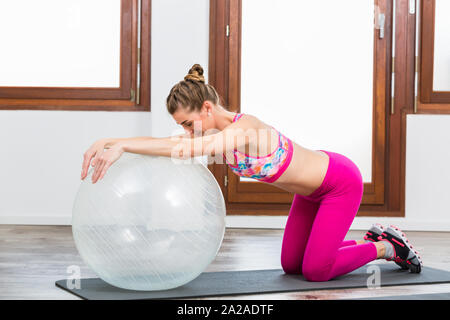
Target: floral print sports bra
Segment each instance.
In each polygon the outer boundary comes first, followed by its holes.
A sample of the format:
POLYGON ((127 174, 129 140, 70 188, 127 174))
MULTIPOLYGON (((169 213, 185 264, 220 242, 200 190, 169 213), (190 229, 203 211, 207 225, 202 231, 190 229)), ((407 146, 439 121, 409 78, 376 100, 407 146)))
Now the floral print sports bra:
MULTIPOLYGON (((234 173, 240 176, 252 178, 264 182, 271 183, 277 180, 288 167, 292 158, 293 152, 293 146, 292 141, 276 130, 279 137, 279 141, 278 148, 268 155, 261 157, 253 157, 237 150, 233 150, 235 164, 229 163, 224 154, 223 156, 227 164, 234 173)), ((241 118, 243 114, 237 113, 233 120, 235 122, 241 118)))

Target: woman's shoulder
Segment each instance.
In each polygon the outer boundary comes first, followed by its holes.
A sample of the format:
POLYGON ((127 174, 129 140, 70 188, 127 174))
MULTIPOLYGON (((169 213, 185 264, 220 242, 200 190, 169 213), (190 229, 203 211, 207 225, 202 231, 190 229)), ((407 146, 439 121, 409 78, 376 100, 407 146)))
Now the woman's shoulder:
POLYGON ((276 130, 273 126, 268 123, 265 122, 259 118, 257 116, 245 113, 242 113, 242 116, 239 118, 247 122, 249 126, 260 129, 276 130))
POLYGON ((237 113, 236 116, 236 121, 241 120, 244 122, 247 122, 248 124, 252 124, 255 126, 259 126, 264 125, 266 124, 257 117, 251 114, 243 113, 237 113))

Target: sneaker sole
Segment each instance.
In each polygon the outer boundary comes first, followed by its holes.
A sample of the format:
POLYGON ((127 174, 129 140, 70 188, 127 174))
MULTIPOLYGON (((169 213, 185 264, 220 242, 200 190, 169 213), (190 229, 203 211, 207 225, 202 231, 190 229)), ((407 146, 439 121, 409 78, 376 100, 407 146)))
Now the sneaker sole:
MULTIPOLYGON (((381 224, 377 223, 375 224, 373 224, 369 230, 368 231, 368 232, 375 233, 379 236, 383 231, 384 233, 384 228, 381 224)), ((377 240, 374 240, 368 237, 366 231, 366 235, 364 236, 364 240, 372 241, 373 242, 377 242, 377 240)))

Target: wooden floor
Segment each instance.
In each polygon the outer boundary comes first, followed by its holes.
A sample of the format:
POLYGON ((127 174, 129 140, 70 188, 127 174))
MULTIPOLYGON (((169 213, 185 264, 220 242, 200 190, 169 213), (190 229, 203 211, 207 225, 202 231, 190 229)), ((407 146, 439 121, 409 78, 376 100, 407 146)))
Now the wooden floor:
MULTIPOLYGON (((54 284, 56 280, 65 279, 68 275, 66 271, 68 266, 77 265, 81 267, 81 277, 95 277, 94 273, 88 269, 81 259, 74 245, 70 227, 62 226, 28 226, 0 225, 0 299, 79 299, 69 293, 57 288, 54 284)), ((249 270, 256 269, 269 269, 280 268, 280 252, 283 230, 251 229, 227 229, 222 247, 215 260, 205 271, 249 270)), ((450 292, 450 284, 395 286, 376 289, 367 289, 323 290, 304 292, 250 295, 227 296, 222 298, 227 299, 340 299, 430 293, 450 292)), ((408 237, 415 248, 419 249, 425 265, 450 271, 450 233, 418 232, 407 232, 408 237)), ((363 232, 350 231, 346 239, 361 239, 363 232)))

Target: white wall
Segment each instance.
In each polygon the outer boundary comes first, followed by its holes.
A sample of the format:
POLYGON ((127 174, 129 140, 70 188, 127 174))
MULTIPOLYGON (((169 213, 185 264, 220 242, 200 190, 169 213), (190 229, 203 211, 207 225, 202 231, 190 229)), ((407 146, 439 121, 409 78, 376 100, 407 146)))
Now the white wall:
POLYGON ((96 139, 107 137, 156 136, 169 136, 177 126, 166 110, 165 100, 172 86, 182 79, 192 65, 198 63, 204 66, 207 74, 209 27, 209 0, 152 0, 152 78, 151 113, 56 111, 0 111, 0 139, 1 143, 0 172, 0 223, 25 224, 70 224, 73 201, 80 182, 82 154, 96 139))
POLYGON ((407 129, 406 180, 406 212, 410 224, 417 224, 417 229, 421 224, 425 227, 437 226, 450 231, 450 125, 450 115, 408 115, 407 120, 407 129))
MULTIPOLYGON (((199 63, 203 65, 207 74, 208 53, 209 9, 209 0, 153 0, 152 23, 152 113, 49 111, 0 111, 0 137, 1 141, 0 174, 0 223, 25 224, 70 224, 72 204, 78 186, 83 151, 97 138, 114 136, 121 137, 146 135, 161 136, 171 135, 176 127, 174 122, 165 110, 165 99, 171 87, 181 80, 192 64, 199 63)), ((427 230, 450 231, 450 171, 448 167, 450 160, 450 115, 410 115, 407 119, 406 186, 406 218, 357 218, 351 229, 365 229, 373 222, 397 224, 405 230, 427 230)), ((227 216, 227 227, 255 227, 284 228, 286 217, 265 217, 227 216)))

